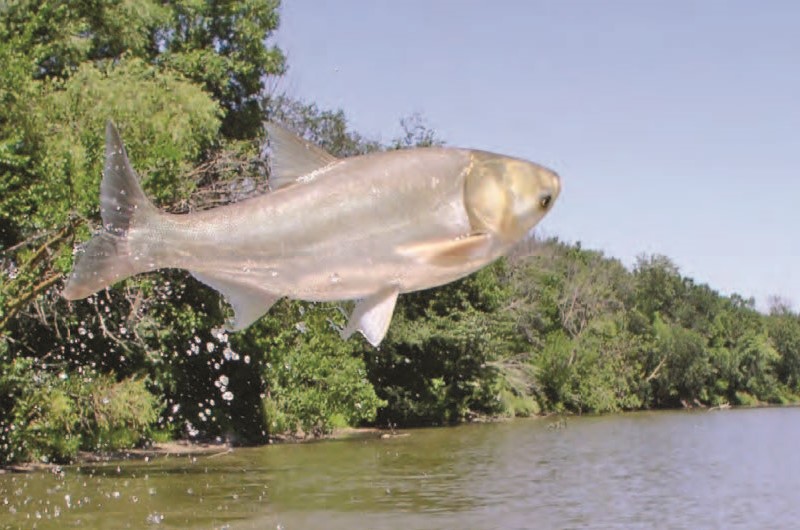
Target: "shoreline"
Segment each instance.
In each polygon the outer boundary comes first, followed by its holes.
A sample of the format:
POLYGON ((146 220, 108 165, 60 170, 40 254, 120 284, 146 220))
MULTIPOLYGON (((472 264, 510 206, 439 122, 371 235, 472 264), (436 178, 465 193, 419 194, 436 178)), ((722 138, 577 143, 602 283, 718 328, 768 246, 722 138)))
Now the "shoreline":
MULTIPOLYGON (((39 462, 22 463, 5 466, 0 466, 0 474, 42 471, 60 472, 62 467, 98 464, 133 460, 148 460, 152 458, 167 457, 201 456, 211 458, 228 454, 238 448, 286 444, 306 444, 336 440, 359 439, 392 439, 410 436, 414 427, 402 430, 374 427, 345 427, 335 429, 329 434, 318 437, 305 437, 300 434, 292 435, 273 435, 264 444, 238 445, 227 442, 196 442, 186 439, 175 440, 167 442, 155 442, 146 447, 110 452, 99 452, 81 451, 73 462, 62 464, 39 462)), ((599 415, 603 416, 641 412, 698 412, 702 411, 715 412, 769 408, 800 407, 800 403, 743 405, 733 406, 726 403, 715 406, 693 406, 671 409, 640 409, 599 415)), ((551 428, 561 428, 565 427, 567 417, 592 416, 591 414, 561 414, 552 413, 523 417, 481 417, 462 424, 483 423, 498 423, 520 419, 535 419, 544 420, 554 417, 562 418, 558 425, 551 428)), ((450 425, 440 425, 445 428, 450 425)))
MULTIPOLYGON (((75 460, 66 464, 31 462, 0 466, 0 474, 42 471, 59 472, 62 467, 136 460, 148 460, 152 458, 167 457, 202 456, 210 458, 230 453, 237 448, 252 446, 241 446, 225 442, 196 442, 186 439, 180 439, 167 442, 155 442, 145 447, 109 452, 101 452, 81 451, 75 460)), ((366 438, 387 439, 409 436, 409 433, 402 433, 392 430, 374 427, 347 427, 334 429, 332 433, 318 437, 303 437, 299 435, 273 435, 264 444, 254 444, 253 447, 282 444, 300 444, 356 438, 366 438)))

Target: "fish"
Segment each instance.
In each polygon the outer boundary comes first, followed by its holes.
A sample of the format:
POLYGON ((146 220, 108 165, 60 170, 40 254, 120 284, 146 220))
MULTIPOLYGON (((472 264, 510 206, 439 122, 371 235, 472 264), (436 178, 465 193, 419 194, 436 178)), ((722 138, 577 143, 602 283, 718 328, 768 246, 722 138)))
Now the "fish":
POLYGON ((378 152, 340 159, 273 122, 264 123, 270 150, 269 192, 231 204, 184 214, 171 214, 160 210, 146 197, 115 125, 109 120, 105 133, 105 158, 100 190, 101 230, 76 255, 73 271, 69 274, 61 296, 69 300, 83 299, 130 276, 166 268, 184 269, 201 282, 220 292, 234 310, 227 324, 229 331, 242 331, 267 313, 272 305, 283 298, 316 302, 357 301, 341 334, 343 340, 358 332, 377 348, 387 333, 399 294, 440 286, 469 275, 499 258, 531 233, 534 226, 551 210, 562 189, 559 174, 534 162, 480 150, 447 147, 430 147, 378 152))

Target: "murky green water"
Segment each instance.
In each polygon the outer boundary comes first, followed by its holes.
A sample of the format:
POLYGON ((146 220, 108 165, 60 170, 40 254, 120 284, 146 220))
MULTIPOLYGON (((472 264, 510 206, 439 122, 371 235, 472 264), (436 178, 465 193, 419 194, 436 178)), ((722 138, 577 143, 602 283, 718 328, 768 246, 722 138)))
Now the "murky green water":
POLYGON ((565 428, 555 429, 551 420, 519 420, 505 423, 410 431, 410 436, 386 440, 366 439, 242 449, 215 456, 157 458, 153 460, 64 468, 61 475, 49 472, 0 475, 0 527, 79 528, 138 528, 145 527, 329 529, 540 528, 800 528, 800 408, 784 408, 714 412, 642 413, 568 420, 565 428))

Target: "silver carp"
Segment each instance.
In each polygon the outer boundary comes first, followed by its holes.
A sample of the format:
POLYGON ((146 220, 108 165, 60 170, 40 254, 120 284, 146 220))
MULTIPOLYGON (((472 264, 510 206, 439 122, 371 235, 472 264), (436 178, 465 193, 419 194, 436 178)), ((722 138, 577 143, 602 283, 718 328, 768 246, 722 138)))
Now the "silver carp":
POLYGON ((110 121, 106 128, 105 164, 100 189, 100 205, 103 228, 78 255, 62 295, 69 300, 84 298, 127 277, 163 268, 183 268, 202 282, 220 292, 235 309, 230 329, 243 330, 263 315, 280 297, 311 301, 358 301, 341 336, 345 339, 358 330, 376 347, 386 334, 399 294, 443 285, 470 274, 497 259, 528 234, 553 205, 561 190, 560 178, 554 171, 524 160, 478 150, 435 147, 378 152, 340 160, 274 123, 265 123, 272 152, 270 184, 274 191, 236 203, 204 211, 177 215, 159 211, 145 196, 116 128, 110 121))

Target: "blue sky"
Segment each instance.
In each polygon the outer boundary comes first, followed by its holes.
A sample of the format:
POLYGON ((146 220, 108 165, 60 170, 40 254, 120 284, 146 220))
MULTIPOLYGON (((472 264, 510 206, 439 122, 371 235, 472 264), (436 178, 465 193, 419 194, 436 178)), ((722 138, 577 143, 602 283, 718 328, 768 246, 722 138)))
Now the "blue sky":
POLYGON ((800 307, 800 175, 800 2, 733 0, 484 1, 462 0, 349 1, 285 0, 275 41, 288 55, 289 73, 277 86, 290 95, 333 109, 343 108, 354 130, 385 141, 399 134, 399 118, 418 111, 449 145, 486 149, 537 161, 560 172, 564 189, 557 205, 541 225, 543 233, 599 249, 631 266, 638 255, 657 253, 671 257, 683 273, 722 292, 753 296, 762 309, 769 295, 778 294, 800 307))

